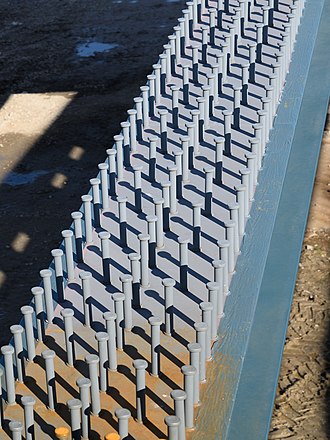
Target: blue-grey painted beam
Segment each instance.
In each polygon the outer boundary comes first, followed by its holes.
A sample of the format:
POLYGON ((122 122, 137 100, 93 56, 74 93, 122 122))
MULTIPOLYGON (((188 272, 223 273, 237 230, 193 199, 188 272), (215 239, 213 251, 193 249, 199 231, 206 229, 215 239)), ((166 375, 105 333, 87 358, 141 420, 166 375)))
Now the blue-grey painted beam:
MULTIPOLYGON (((313 188, 329 100, 330 82, 329 32, 330 2, 326 0, 324 5, 320 24, 294 136, 289 160, 263 277, 248 347, 227 438, 231 440, 241 439, 243 434, 245 440, 267 439, 271 421, 282 356, 300 256, 313 188), (248 396, 253 396, 254 400, 253 406, 248 396)), ((311 8, 321 10, 323 1, 309 1, 305 14, 311 14, 311 8)), ((304 34, 309 38, 311 31, 306 27, 304 34)), ((298 46, 295 61, 299 61, 298 46)))
POLYGON ((328 25, 330 17, 330 3, 326 0, 306 0, 305 9, 282 99, 271 135, 250 214, 242 249, 230 287, 231 294, 227 299, 224 317, 220 323, 219 338, 215 345, 213 352, 215 379, 209 382, 205 393, 208 397, 200 411, 196 426, 199 438, 235 440, 256 440, 267 439, 292 298, 314 180, 329 98, 330 80, 330 61, 327 55, 329 43, 328 25), (213 413, 217 406, 217 417, 210 419, 207 414, 213 413))

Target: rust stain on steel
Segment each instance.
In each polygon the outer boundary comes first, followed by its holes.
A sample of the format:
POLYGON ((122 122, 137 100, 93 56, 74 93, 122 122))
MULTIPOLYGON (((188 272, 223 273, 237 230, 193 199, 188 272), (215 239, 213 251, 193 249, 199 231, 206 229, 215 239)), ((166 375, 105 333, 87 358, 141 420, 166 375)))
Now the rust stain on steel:
MULTIPOLYGON (((188 353, 179 341, 172 337, 161 334, 161 341, 162 351, 160 359, 162 372, 158 379, 146 373, 146 396, 147 420, 144 425, 137 423, 134 418, 135 414, 135 373, 132 364, 134 359, 145 359, 150 363, 150 329, 133 328, 131 332, 125 331, 126 348, 124 352, 118 352, 118 372, 108 372, 109 387, 107 393, 100 392, 102 410, 99 416, 91 416, 91 434, 90 439, 98 439, 111 431, 111 427, 117 430, 117 421, 113 416, 116 409, 122 407, 129 409, 132 413, 132 417, 129 422, 129 431, 133 438, 144 438, 153 439, 166 438, 166 427, 164 423, 164 417, 173 413, 173 405, 170 393, 173 389, 183 387, 183 382, 180 367, 188 362, 188 353)), ((43 344, 39 343, 37 347, 37 355, 35 361, 28 364, 26 370, 26 379, 24 384, 17 384, 16 390, 19 402, 19 396, 33 394, 38 399, 35 408, 35 420, 36 438, 45 438, 46 433, 53 439, 55 428, 61 426, 69 426, 69 415, 65 404, 71 397, 80 398, 75 381, 82 376, 88 376, 88 371, 81 355, 76 360, 74 368, 65 364, 65 353, 62 347, 64 343, 64 332, 54 324, 48 327, 46 340, 43 344), (55 359, 57 402, 56 412, 47 410, 46 405, 47 401, 45 372, 41 352, 48 348, 55 349, 58 355, 55 359)), ((94 331, 81 325, 74 328, 85 343, 89 345, 90 353, 96 350, 94 331)), ((5 415, 7 419, 23 420, 23 410, 19 404, 6 407, 5 415)), ((190 332, 182 332, 180 338, 191 337, 190 332)))
POLYGON ((212 438, 217 438, 221 439, 224 432, 219 432, 219 426, 224 427, 223 422, 228 414, 232 399, 234 398, 232 394, 233 386, 231 379, 233 372, 237 367, 234 363, 232 358, 228 358, 219 352, 215 352, 212 361, 208 363, 207 370, 207 381, 201 389, 201 401, 203 402, 198 411, 198 415, 196 423, 196 429, 191 436, 191 440, 196 440, 200 438, 206 438, 206 434, 212 438), (217 410, 216 418, 208 416, 213 413, 215 406, 217 410), (209 399, 213 405, 208 404, 208 398, 211 394, 213 399, 209 399))

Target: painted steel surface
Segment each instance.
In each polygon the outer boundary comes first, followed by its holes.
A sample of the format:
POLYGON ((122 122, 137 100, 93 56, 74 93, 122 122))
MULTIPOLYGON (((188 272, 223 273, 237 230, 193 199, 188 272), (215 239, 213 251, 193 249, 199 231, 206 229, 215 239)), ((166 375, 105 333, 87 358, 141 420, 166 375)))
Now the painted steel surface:
MULTIPOLYGON (((242 241, 251 242, 251 227, 244 231, 252 204, 254 210, 260 206, 252 203, 263 156, 274 156, 273 168, 280 174, 284 172, 277 160, 280 152, 271 150, 271 142, 266 146, 283 87, 304 5, 303 1, 268 2, 242 1, 235 5, 227 1, 195 1, 187 3, 187 8, 148 80, 148 86, 141 87, 141 99, 135 98, 135 109, 128 110, 129 120, 122 123, 122 134, 115 136, 115 148, 107 150, 107 160, 98 166, 100 174, 92 181, 90 194, 83 196, 81 214, 73 213, 72 230, 62 231, 64 241, 59 249, 51 251, 54 258, 50 273, 42 273, 44 293, 46 306, 42 311, 35 301, 34 322, 37 332, 31 329, 30 308, 24 308, 28 361, 23 382, 16 382, 16 396, 9 366, 14 354, 8 347, 1 348, 6 355, 7 388, 5 418, 23 420, 23 409, 15 403, 23 395, 33 394, 36 398, 34 423, 36 438, 52 438, 56 427, 71 426, 73 437, 99 438, 116 429, 124 439, 128 434, 134 438, 183 438, 195 426, 196 404, 202 403, 195 434, 203 437, 204 423, 210 415, 202 413, 212 399, 199 396, 199 384, 205 382, 205 361, 218 358, 212 346, 216 339, 231 335, 245 335, 249 321, 245 324, 225 302, 237 302, 239 297, 229 291, 235 284, 234 270, 242 241), (90 401, 82 389, 82 377, 89 377, 90 401), (173 416, 174 411, 178 417, 184 412, 184 427, 173 416), (216 332, 220 320, 225 324, 225 331, 216 332), (183 408, 178 401, 182 396, 184 400, 183 408), (53 311, 50 294, 55 300, 53 311), (184 396, 177 395, 184 388, 184 396), (35 336, 39 341, 35 348, 35 336)), ((227 357, 217 372, 222 378, 218 397, 228 409, 233 397, 225 390, 238 367, 233 355, 227 357)), ((213 387, 214 367, 207 367, 206 378, 213 387)), ((267 186, 261 179, 259 192, 265 193, 267 186)), ((290 148, 290 139, 286 140, 286 153, 290 148)), ((250 303, 255 308, 256 296, 250 303)))

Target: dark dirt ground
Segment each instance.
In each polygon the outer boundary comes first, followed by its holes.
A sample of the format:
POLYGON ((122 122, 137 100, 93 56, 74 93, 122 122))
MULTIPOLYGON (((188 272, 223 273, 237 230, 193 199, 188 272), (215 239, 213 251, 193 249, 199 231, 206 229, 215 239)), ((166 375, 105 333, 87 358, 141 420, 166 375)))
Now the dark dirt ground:
MULTIPOLYGON (((31 301, 30 288, 39 284, 39 270, 48 266, 50 261, 50 251, 60 243, 60 231, 68 227, 71 212, 79 208, 81 195, 89 189, 89 179, 97 174, 97 163, 104 160, 106 148, 112 145, 112 137, 120 131, 120 122, 126 119, 126 110, 132 107, 133 102, 162 49, 184 5, 183 1, 148 0, 118 1, 53 0, 47 1, 3 0, 0 9, 1 36, 0 43, 0 90, 1 94, 0 131, 0 345, 7 343, 10 335, 9 326, 20 319, 19 307, 31 301), (118 48, 82 59, 76 53, 78 45, 93 41, 118 44, 118 48)), ((305 240, 290 321, 271 430, 269 439, 330 439, 330 432, 327 407, 329 383, 329 246, 329 161, 330 141, 328 124, 305 240)))

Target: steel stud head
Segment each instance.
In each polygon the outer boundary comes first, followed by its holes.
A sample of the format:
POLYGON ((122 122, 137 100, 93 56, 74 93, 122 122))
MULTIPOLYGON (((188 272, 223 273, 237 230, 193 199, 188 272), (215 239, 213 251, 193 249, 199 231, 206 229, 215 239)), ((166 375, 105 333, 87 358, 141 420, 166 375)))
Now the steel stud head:
POLYGON ((103 318, 107 321, 113 321, 115 320, 117 316, 116 313, 114 313, 110 311, 106 312, 103 313, 103 318))
POLYGON ((41 354, 41 356, 45 359, 54 359, 56 355, 55 351, 51 350, 44 350, 41 354))
POLYGON ((76 385, 80 388, 90 388, 91 386, 91 380, 87 378, 83 377, 76 379, 76 385))
POLYGON ((8 345, 4 346, 2 346, 1 349, 1 353, 4 355, 13 355, 14 353, 14 348, 12 346, 8 345))
POLYGON ((170 396, 171 396, 173 400, 180 401, 185 400, 187 396, 185 391, 181 390, 177 389, 179 390, 175 390, 171 391, 170 396))
POLYGON ((148 319, 148 320, 151 326, 160 326, 162 324, 162 320, 161 318, 156 316, 153 316, 148 319))
POLYGON ((33 307, 26 305, 28 306, 22 306, 21 309, 21 313, 24 315, 32 315, 34 311, 33 307))
POLYGON ((36 399, 32 396, 22 396, 21 398, 21 402, 24 407, 27 406, 34 406, 36 403, 36 399))
POLYGON ((174 287, 176 283, 176 281, 174 279, 170 278, 165 278, 162 280, 162 284, 166 287, 174 287))
POLYGON ((74 312, 73 310, 69 308, 65 308, 60 311, 61 316, 64 318, 69 318, 74 316, 74 312))
POLYGON ((181 367, 181 370, 184 375, 189 376, 195 375, 197 371, 196 368, 190 365, 185 365, 181 367))
POLYGON ((146 361, 142 359, 137 359, 133 361, 133 367, 138 370, 145 369, 146 369, 148 365, 147 361, 146 361))
POLYGON ((85 362, 88 364, 97 364, 99 361, 99 357, 97 355, 93 354, 89 354, 85 356, 85 362))
POLYGON ((201 344, 200 344, 196 342, 197 343, 189 343, 187 346, 189 352, 193 353, 197 352, 201 352, 201 344))
POLYGON ((90 279, 92 278, 92 274, 90 272, 86 271, 83 271, 79 273, 79 278, 82 280, 90 279))
POLYGON ((95 338, 98 342, 107 341, 109 340, 109 336, 108 333, 104 332, 98 332, 96 333, 95 334, 95 338))
POLYGON ((131 417, 131 413, 128 409, 122 408, 120 408, 115 410, 115 414, 118 419, 129 419, 131 417))
POLYGON ((24 328, 21 325, 17 324, 18 325, 14 325, 10 326, 10 330, 12 334, 22 334, 24 332, 24 328))

